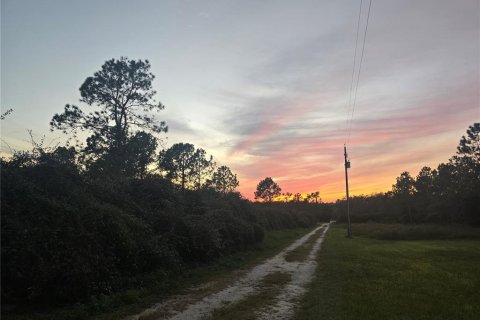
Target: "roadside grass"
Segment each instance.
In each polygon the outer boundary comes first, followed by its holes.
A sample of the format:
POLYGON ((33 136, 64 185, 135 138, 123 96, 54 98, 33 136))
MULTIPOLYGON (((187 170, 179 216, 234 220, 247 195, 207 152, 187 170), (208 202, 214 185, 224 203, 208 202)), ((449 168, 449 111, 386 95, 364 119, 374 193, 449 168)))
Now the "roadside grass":
POLYGON ((384 240, 442 240, 465 239, 480 239, 480 228, 475 228, 467 226, 455 225, 451 226, 443 225, 421 224, 415 225, 393 224, 365 223, 360 224, 355 224, 352 230, 353 236, 360 236, 384 240))
POLYGON ((288 262, 299 261, 297 262, 305 261, 312 249, 317 240, 321 237, 324 231, 324 228, 321 228, 314 234, 310 236, 310 238, 301 245, 295 249, 289 252, 285 255, 285 260, 288 262))
POLYGON ((22 312, 8 314, 2 310, 2 319, 11 320, 82 320, 86 319, 105 320, 121 319, 127 316, 138 313, 172 295, 190 292, 192 287, 207 283, 212 285, 201 288, 196 294, 201 295, 210 290, 227 283, 243 272, 269 257, 275 255, 296 239, 314 229, 312 228, 298 228, 294 229, 266 231, 264 241, 252 249, 240 252, 220 258, 210 264, 187 269, 181 274, 166 274, 162 271, 144 276, 146 285, 142 288, 130 289, 109 295, 101 295, 93 298, 87 303, 74 305, 53 310, 39 312, 30 310, 22 312))
POLYGON ((260 282, 259 287, 260 289, 254 294, 248 296, 240 301, 231 304, 219 309, 215 309, 209 320, 221 320, 225 319, 234 320, 247 320, 256 319, 256 312, 260 311, 262 307, 266 307, 274 301, 276 296, 280 294, 283 288, 291 279, 291 274, 279 272, 276 272, 269 274, 260 282))
MULTIPOLYGON (((480 239, 434 240, 434 233, 429 233, 428 240, 395 241, 374 239, 381 235, 377 230, 395 231, 395 225, 378 225, 353 225, 355 238, 351 239, 345 238, 345 226, 332 226, 327 234, 317 259, 318 263, 315 277, 297 310, 296 319, 340 319, 344 320, 355 319, 374 320, 378 319, 411 320, 433 319, 438 320, 465 319, 479 319, 480 309, 480 271, 480 239)), ((398 226, 396 238, 409 237, 413 234, 402 226, 398 226)), ((442 233, 435 235, 442 239, 445 231, 442 226, 442 233)), ((426 227, 427 231, 432 229, 433 227, 426 227)), ((414 229, 418 237, 418 229, 414 229)))

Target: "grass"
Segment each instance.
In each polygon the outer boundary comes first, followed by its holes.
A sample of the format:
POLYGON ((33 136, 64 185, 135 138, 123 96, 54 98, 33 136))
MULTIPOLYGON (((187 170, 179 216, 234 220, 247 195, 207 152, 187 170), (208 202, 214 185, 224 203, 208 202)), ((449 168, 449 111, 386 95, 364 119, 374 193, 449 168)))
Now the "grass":
POLYGON ((107 320, 120 319, 126 316, 137 313, 174 294, 181 294, 187 292, 190 287, 206 283, 213 283, 212 287, 207 285, 203 290, 199 290, 196 294, 203 295, 209 290, 214 290, 216 286, 221 286, 265 259, 274 255, 279 252, 292 242, 313 229, 296 228, 298 229, 275 230, 266 232, 264 241, 251 249, 220 258, 210 264, 188 269, 183 274, 173 274, 167 278, 163 272, 149 274, 147 283, 153 283, 148 287, 127 290, 109 295, 102 295, 92 298, 90 302, 42 312, 25 311, 21 313, 11 314, 2 312, 2 319, 11 320, 77 320, 84 319, 107 320))
MULTIPOLYGON (((479 319, 480 309, 480 271, 480 239, 472 239, 438 240, 444 238, 445 230, 440 234, 428 232, 427 240, 379 240, 386 234, 392 234, 391 230, 396 230, 397 239, 408 238, 419 230, 408 230, 408 226, 376 225, 353 225, 354 239, 345 238, 345 226, 333 226, 327 234, 318 257, 318 265, 315 278, 297 311, 296 319, 343 319, 359 319, 372 320, 376 319, 411 320, 433 319, 437 320, 464 319, 479 319)), ((463 238, 472 238, 468 235, 473 230, 467 228, 463 238)), ((426 227, 427 231, 436 229, 432 226, 426 227)), ((462 233, 456 229, 453 233, 462 233)))
POLYGON ((269 274, 261 281, 259 286, 261 289, 254 294, 248 296, 240 301, 216 310, 213 313, 209 320, 220 320, 224 319, 235 320, 252 320, 257 318, 256 313, 263 307, 267 306, 273 302, 274 302, 276 296, 281 293, 282 289, 291 279, 291 275, 287 273, 277 272, 269 274))
POLYGON ((299 261, 297 262, 305 261, 308 256, 310 253, 315 243, 322 234, 323 232, 323 228, 321 228, 314 234, 310 236, 310 238, 301 245, 295 249, 291 251, 286 254, 285 259, 288 262, 299 261))
POLYGON ((480 239, 480 228, 476 228, 465 226, 456 225, 453 226, 441 225, 421 224, 415 225, 389 224, 368 223, 356 224, 352 229, 353 236, 361 236, 383 240, 442 240, 465 239, 480 239))

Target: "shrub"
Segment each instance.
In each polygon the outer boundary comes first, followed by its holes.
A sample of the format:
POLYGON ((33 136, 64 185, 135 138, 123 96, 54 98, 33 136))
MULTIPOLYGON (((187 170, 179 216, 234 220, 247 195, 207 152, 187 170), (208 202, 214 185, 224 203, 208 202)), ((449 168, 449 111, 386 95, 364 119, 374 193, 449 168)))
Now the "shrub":
POLYGON ((2 292, 2 304, 33 304, 49 306, 87 300, 97 296, 133 286, 139 286, 135 279, 141 279, 149 273, 164 270, 178 273, 187 265, 210 262, 217 257, 246 248, 263 240, 263 230, 259 225, 253 206, 238 194, 220 194, 210 191, 189 191, 181 194, 167 181, 157 176, 149 176, 143 179, 105 177, 101 178, 82 173, 69 163, 50 160, 46 161, 10 161, 2 160, 1 180, 2 292))

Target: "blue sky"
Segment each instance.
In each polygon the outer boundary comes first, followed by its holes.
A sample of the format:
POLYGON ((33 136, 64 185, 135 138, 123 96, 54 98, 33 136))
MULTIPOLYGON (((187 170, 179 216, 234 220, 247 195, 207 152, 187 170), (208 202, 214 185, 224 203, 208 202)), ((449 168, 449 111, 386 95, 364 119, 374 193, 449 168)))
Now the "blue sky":
MULTIPOLYGON (((135 59, 150 59, 157 96, 167 107, 158 117, 168 123, 170 130, 163 138, 166 147, 176 142, 189 142, 201 147, 239 174, 242 194, 251 198, 258 180, 271 175, 287 192, 310 192, 319 190, 324 199, 331 200, 341 196, 343 190, 342 153, 347 115, 359 1, 51 1, 1 0, 1 108, 14 108, 14 113, 2 122, 2 154, 8 154, 11 148, 19 150, 29 147, 27 129, 32 129, 37 139, 45 134, 47 143, 56 144, 65 140, 61 133, 49 133, 48 124, 53 114, 61 111, 66 103, 79 103, 78 89, 85 79, 99 69, 105 60, 125 56, 135 59)), ((352 187, 354 194, 385 191, 402 171, 409 170, 414 176, 423 165, 435 166, 453 155, 460 138, 470 124, 480 120, 479 88, 479 2, 475 0, 447 1, 373 1, 350 144, 352 187)), ((362 29, 365 22, 368 0, 363 2, 362 29)))

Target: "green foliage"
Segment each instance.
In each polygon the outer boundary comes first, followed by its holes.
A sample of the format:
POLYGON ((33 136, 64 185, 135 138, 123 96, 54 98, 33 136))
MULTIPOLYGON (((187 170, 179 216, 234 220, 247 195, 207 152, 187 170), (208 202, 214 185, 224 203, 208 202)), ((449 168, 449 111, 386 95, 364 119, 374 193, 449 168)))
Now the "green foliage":
POLYGON ((228 254, 253 247, 264 239, 264 225, 271 229, 298 226, 310 226, 318 221, 320 205, 297 203, 285 214, 266 214, 236 193, 219 193, 211 189, 178 193, 170 182, 156 175, 146 175, 143 179, 124 176, 106 176, 94 171, 81 172, 75 163, 76 151, 72 148, 43 149, 41 145, 36 145, 33 152, 24 152, 2 162, 2 270, 2 303, 19 307, 49 307, 78 302, 87 303, 90 309, 80 308, 68 313, 68 318, 85 318, 88 314, 110 309, 117 305, 134 302, 138 299, 137 291, 116 297, 115 293, 126 288, 140 288, 150 284, 147 275, 155 272, 161 276, 154 281, 168 283, 171 277, 189 266, 208 262, 228 254))
POLYGON ((132 176, 141 178, 145 177, 147 173, 148 165, 154 162, 156 154, 155 153, 158 145, 157 140, 152 134, 143 131, 139 131, 129 138, 126 145, 126 161, 125 165, 127 173, 127 176, 132 176))
POLYGON ((266 177, 265 179, 261 180, 258 184, 255 192, 254 193, 255 199, 261 199, 264 201, 268 202, 272 202, 272 199, 280 195, 281 193, 281 189, 278 184, 273 181, 271 177, 266 177))
POLYGON ((139 168, 134 168, 134 171, 144 171, 144 163, 146 159, 139 156, 138 150, 146 151, 146 158, 150 160, 151 149, 157 145, 152 135, 148 136, 145 132, 139 133, 146 130, 156 133, 167 132, 167 127, 164 121, 158 122, 153 115, 145 112, 158 112, 164 109, 163 105, 155 101, 153 97, 156 93, 152 88, 152 82, 155 77, 150 71, 150 64, 148 60, 129 60, 122 56, 119 60, 112 59, 105 62, 100 71, 95 72, 93 76, 87 78, 80 88, 81 101, 97 109, 87 113, 77 106, 66 104, 63 113, 54 115, 50 123, 52 130, 60 130, 72 138, 77 138, 77 134, 82 131, 89 132, 83 156, 90 166, 94 161, 96 169, 107 171, 117 170, 113 174, 125 173, 125 167, 139 161, 139 168), (129 155, 137 154, 137 159, 124 159, 129 155))
POLYGON ((218 192, 225 194, 230 192, 234 192, 237 187, 239 186, 239 182, 236 175, 232 173, 230 169, 226 166, 219 166, 213 174, 209 186, 218 192))
MULTIPOLYGON (((96 176, 110 176, 112 177, 120 175, 126 177, 133 177, 142 178, 146 176, 148 172, 148 166, 153 163, 156 157, 156 149, 158 144, 157 139, 151 134, 143 131, 139 131, 127 138, 125 144, 114 149, 110 149, 107 153, 100 154, 94 159, 87 159, 86 166, 89 173, 96 176)), ((83 159, 86 153, 83 153, 83 159)))
POLYGON ((309 194, 307 194, 305 201, 309 202, 313 202, 317 203, 321 202, 320 193, 321 192, 317 191, 309 194))
POLYGON ((143 179, 121 176, 115 177, 80 171, 75 163, 76 151, 72 148, 42 149, 41 145, 32 152, 23 152, 8 160, 2 159, 1 181, 2 201, 2 302, 7 305, 54 306, 68 303, 91 301, 92 297, 111 294, 125 288, 144 286, 146 274, 165 270, 165 277, 173 273, 177 274, 188 266, 208 262, 228 254, 248 249, 264 240, 264 229, 278 229, 310 226, 323 219, 329 220, 328 206, 305 203, 285 204, 290 208, 272 211, 278 204, 253 204, 236 193, 218 193, 212 189, 178 192, 172 183, 156 175, 146 175, 143 179))
POLYGON ((175 143, 173 146, 166 150, 161 150, 159 157, 159 167, 161 171, 165 172, 168 179, 181 185, 181 189, 184 190, 189 180, 191 180, 193 175, 193 159, 195 152, 194 144, 184 143, 175 143))
POLYGON ((71 168, 60 165, 41 164, 31 167, 2 167, 2 248, 3 266, 2 270, 3 300, 10 303, 18 303, 22 301, 32 303, 53 304, 80 300, 99 293, 108 293, 124 286, 127 277, 175 263, 175 254, 171 254, 169 246, 159 241, 146 223, 123 208, 102 201, 95 196, 95 187, 84 182, 80 175, 71 168))
POLYGON ((413 194, 415 190, 414 187, 414 179, 410 176, 409 172, 404 171, 406 172, 401 173, 400 177, 397 177, 396 182, 396 184, 392 186, 392 191, 394 195, 402 196, 406 196, 407 197, 413 194))
POLYGON ((75 149, 58 148, 52 151, 39 150, 18 154, 8 160, 2 159, 1 181, 2 205, 2 303, 12 305, 49 306, 87 300, 94 296, 111 293, 130 286, 142 286, 142 275, 158 270, 181 271, 186 266, 210 261, 226 254, 246 249, 263 240, 263 229, 256 221, 256 214, 251 204, 236 193, 220 194, 212 190, 178 192, 170 182, 156 175, 148 175, 141 179, 120 176, 115 178, 81 172, 75 165, 75 149))
POLYGON ((194 188, 198 190, 208 185, 209 180, 214 170, 215 164, 213 160, 213 156, 207 157, 205 149, 199 148, 195 150, 192 161, 192 174, 193 184, 194 188))
POLYGON ((189 189, 199 189, 206 185, 206 182, 213 170, 214 165, 213 158, 207 158, 205 150, 201 149, 202 148, 195 149, 194 145, 189 143, 177 143, 168 149, 161 151, 159 157, 159 168, 165 175, 168 179, 180 186, 182 190, 189 189))
POLYGON ((472 158, 475 162, 480 163, 480 123, 475 123, 467 128, 467 136, 462 136, 462 137, 457 148, 457 154, 461 156, 472 158))

